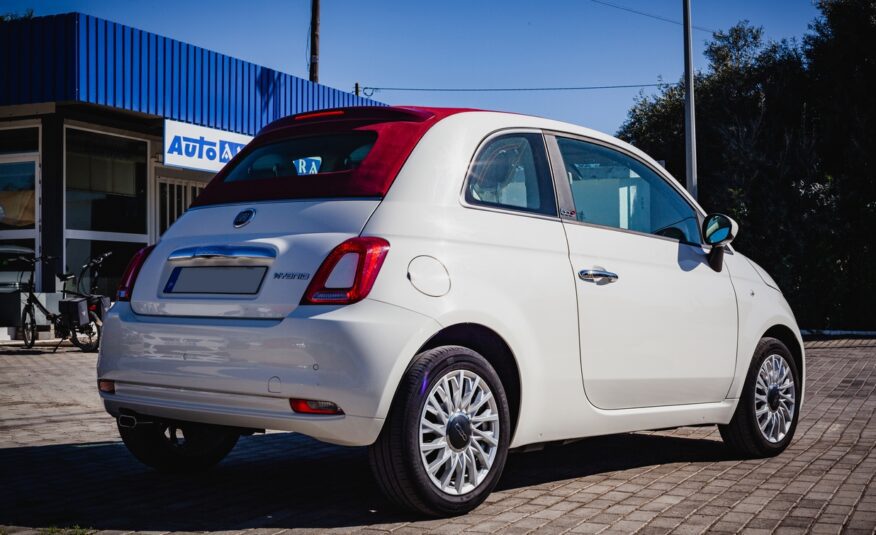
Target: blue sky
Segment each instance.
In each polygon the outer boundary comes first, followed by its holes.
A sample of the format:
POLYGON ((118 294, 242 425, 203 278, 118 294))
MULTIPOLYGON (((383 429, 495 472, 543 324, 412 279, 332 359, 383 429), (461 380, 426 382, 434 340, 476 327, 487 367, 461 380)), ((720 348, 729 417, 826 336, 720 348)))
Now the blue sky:
MULTIPOLYGON (((616 9, 591 0, 393 1, 322 0, 320 82, 349 91, 357 80, 364 86, 391 87, 514 87, 636 84, 677 81, 683 72, 682 26, 616 9)), ((79 11, 174 38, 307 78, 307 39, 310 0, 221 0, 203 1, 181 0, 4 0, 0 11, 21 11, 32 7, 37 15, 79 11)), ((570 92, 442 93, 378 92, 373 97, 386 103, 488 108, 538 115, 568 121, 612 133, 622 124, 639 88, 570 92)), ((692 0, 694 25, 723 30, 743 19, 764 28, 768 39, 801 38, 818 11, 810 0, 692 0)), ((611 3, 680 21, 682 0, 605 0, 611 3)), ((695 67, 705 68, 702 51, 710 33, 694 31, 695 67)))

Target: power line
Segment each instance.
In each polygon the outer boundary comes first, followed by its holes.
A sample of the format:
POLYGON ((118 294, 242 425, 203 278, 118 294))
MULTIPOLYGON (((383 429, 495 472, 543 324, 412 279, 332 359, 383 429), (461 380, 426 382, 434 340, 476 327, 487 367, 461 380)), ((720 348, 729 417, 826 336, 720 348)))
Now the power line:
MULTIPOLYGON (((620 10, 666 22, 681 26, 684 24, 679 21, 665 17, 641 11, 602 0, 590 0, 591 2, 620 10)), ((692 28, 699 31, 707 32, 711 34, 717 33, 717 30, 716 30, 694 25, 692 28)))
POLYGON ((372 96, 374 92, 383 91, 416 92, 522 92, 545 91, 573 91, 594 90, 617 89, 670 86, 676 84, 668 83, 651 83, 647 84, 625 84, 582 86, 550 87, 515 87, 493 88, 425 88, 403 87, 375 87, 363 86, 362 90, 365 96, 372 96))

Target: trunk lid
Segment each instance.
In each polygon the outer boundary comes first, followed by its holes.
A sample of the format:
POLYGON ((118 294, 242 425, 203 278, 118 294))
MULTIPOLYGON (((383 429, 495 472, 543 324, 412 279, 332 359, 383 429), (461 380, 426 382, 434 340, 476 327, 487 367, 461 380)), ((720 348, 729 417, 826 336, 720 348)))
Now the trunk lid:
POLYGON ((376 199, 333 199, 329 200, 296 200, 210 205, 189 210, 168 230, 147 259, 136 281, 131 301, 135 313, 144 315, 273 319, 283 318, 297 308, 312 277, 331 250, 346 239, 359 235, 380 201, 376 199), (253 213, 245 223, 239 224, 251 209, 253 213))

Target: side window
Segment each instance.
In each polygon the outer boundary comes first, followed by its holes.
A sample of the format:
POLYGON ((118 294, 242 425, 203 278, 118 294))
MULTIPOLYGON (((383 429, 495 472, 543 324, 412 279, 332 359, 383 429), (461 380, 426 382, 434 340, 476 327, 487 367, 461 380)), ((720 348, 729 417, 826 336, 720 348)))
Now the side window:
POLYGON ((556 212, 556 204, 552 182, 542 136, 536 133, 515 133, 504 135, 491 139, 477 154, 470 168, 465 187, 465 198, 467 203, 555 216, 556 212))
POLYGON ((576 210, 576 217, 579 221, 663 236, 690 243, 701 244, 698 218, 695 210, 679 193, 660 176, 641 162, 620 152, 600 145, 567 138, 557 138, 576 210))

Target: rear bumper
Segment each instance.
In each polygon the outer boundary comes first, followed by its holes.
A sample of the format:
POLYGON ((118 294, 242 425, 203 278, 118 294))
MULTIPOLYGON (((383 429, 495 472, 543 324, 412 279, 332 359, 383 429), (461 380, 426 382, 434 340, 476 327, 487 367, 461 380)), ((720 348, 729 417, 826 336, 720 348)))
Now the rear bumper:
POLYGON ((374 443, 382 427, 383 419, 348 415, 338 416, 311 416, 291 413, 287 399, 280 398, 221 393, 119 383, 115 394, 100 394, 109 413, 116 417, 123 411, 133 412, 139 416, 205 423, 244 428, 296 431, 326 442, 345 445, 366 445, 374 443))
POLYGON ((128 303, 116 303, 105 320, 98 369, 98 378, 116 381, 115 394, 100 393, 108 412, 116 416, 125 409, 142 415, 239 427, 296 431, 327 442, 349 445, 368 445, 376 440, 400 378, 417 349, 440 327, 434 320, 408 310, 380 302, 367 300, 345 307, 300 307, 284 320, 254 320, 144 316, 133 313, 128 303), (345 412, 343 416, 319 416, 296 414, 289 407, 289 397, 333 401, 345 412))

